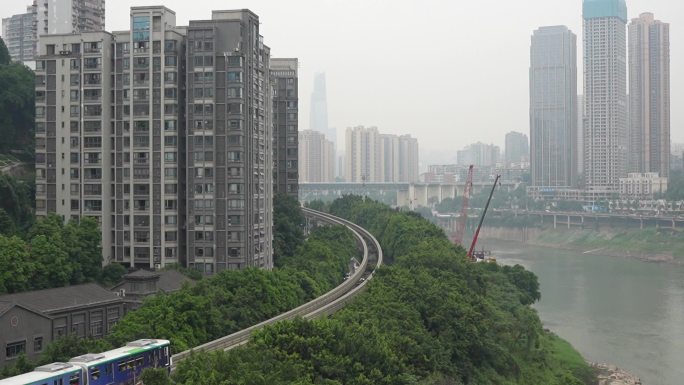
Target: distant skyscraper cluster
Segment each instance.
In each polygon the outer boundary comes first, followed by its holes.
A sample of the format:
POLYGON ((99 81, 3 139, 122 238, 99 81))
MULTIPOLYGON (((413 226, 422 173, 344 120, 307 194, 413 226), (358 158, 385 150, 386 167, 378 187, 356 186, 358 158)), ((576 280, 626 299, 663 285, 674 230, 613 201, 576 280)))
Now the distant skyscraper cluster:
POLYGON ((398 136, 396 135, 380 134, 377 127, 371 127, 357 126, 346 130, 346 139, 345 170, 347 182, 361 183, 366 182, 384 182, 388 183, 405 182, 417 182, 419 178, 419 148, 417 139, 407 135, 398 136))
POLYGON ((29 64, 33 61, 36 54, 38 41, 42 35, 67 34, 94 31, 101 31, 105 29, 105 0, 54 0, 48 1, 34 0, 32 6, 27 7, 27 13, 15 15, 2 21, 3 25, 2 36, 9 49, 12 60, 29 64))
POLYGON ((130 8, 130 29, 111 33, 103 31, 41 35, 36 63, 36 214, 41 217, 54 212, 67 220, 93 216, 101 222, 103 263, 118 262, 128 266, 157 268, 176 263, 209 274, 224 270, 251 267, 272 268, 273 192, 297 193, 298 90, 297 59, 272 59, 260 33, 258 16, 248 10, 214 11, 208 20, 191 20, 188 26, 176 26, 176 13, 162 6, 130 8))
POLYGON ((530 120, 532 185, 541 188, 571 188, 577 184, 584 185, 584 198, 592 200, 620 192, 621 181, 630 173, 655 173, 662 177, 669 176, 670 158, 670 88, 669 25, 656 20, 650 12, 632 20, 627 34, 627 8, 624 0, 583 0, 583 94, 578 96, 576 90, 576 36, 564 26, 541 27, 532 35, 530 77, 530 120))
POLYGON ((497 165, 497 163, 501 162, 501 152, 498 146, 491 144, 487 144, 480 142, 479 142, 466 146, 464 149, 457 151, 457 164, 464 166, 473 165, 481 167, 492 167, 497 165))

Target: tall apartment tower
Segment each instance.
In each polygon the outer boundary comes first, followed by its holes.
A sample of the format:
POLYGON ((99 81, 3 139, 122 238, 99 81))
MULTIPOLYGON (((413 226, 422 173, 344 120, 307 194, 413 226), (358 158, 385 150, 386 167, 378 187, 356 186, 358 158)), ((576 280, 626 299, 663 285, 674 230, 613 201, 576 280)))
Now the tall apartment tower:
POLYGON ((2 18, 2 37, 9 51, 11 57, 13 61, 24 63, 34 61, 36 46, 36 41, 33 30, 33 24, 34 16, 32 11, 32 7, 27 7, 27 13, 19 14, 6 18, 2 18))
POLYGON ((568 187, 575 185, 576 173, 577 85, 576 46, 576 35, 564 26, 541 27, 533 32, 531 44, 530 84, 530 157, 531 181, 533 186, 568 187))
POLYGON ((578 182, 581 182, 580 177, 584 172, 584 95, 577 95, 577 141, 575 155, 576 153, 577 164, 577 168, 578 182))
POLYGON ((105 0, 52 0, 48 1, 40 0, 34 0, 32 8, 34 12, 35 22, 35 36, 38 38, 43 35, 65 34, 70 33, 77 33, 91 31, 101 31, 105 30, 105 0))
POLYGON ((346 133, 346 151, 345 160, 346 164, 345 169, 347 182, 361 183, 370 182, 381 182, 382 168, 382 163, 380 147, 380 136, 377 127, 368 127, 358 126, 353 128, 347 128, 346 133))
POLYGON ((334 168, 335 162, 334 144, 326 138, 324 134, 313 130, 304 130, 299 133, 299 171, 300 177, 303 182, 315 183, 326 182, 333 182, 335 178, 334 168))
POLYGON ((396 182, 402 182, 411 183, 419 181, 419 147, 418 140, 408 135, 399 136, 399 176, 396 182))
MULTIPOLYGON (((113 60, 113 84, 103 80, 102 93, 110 94, 109 86, 113 88, 112 140, 115 146, 111 167, 115 174, 112 184, 115 206, 111 214, 114 225, 112 251, 114 261, 128 265, 148 268, 163 267, 170 263, 182 263, 185 257, 184 242, 185 203, 183 191, 185 172, 185 110, 183 86, 185 59, 185 30, 175 26, 176 14, 163 6, 149 7, 132 7, 130 13, 130 31, 114 32, 115 50, 109 60, 113 60)), ((103 130, 108 130, 107 123, 103 121, 103 130)), ((106 81, 111 76, 105 73, 106 81)))
POLYGON ((299 179, 298 162, 298 62, 297 58, 271 58, 270 63, 271 79, 273 90, 273 147, 274 165, 273 172, 275 193, 292 195, 291 196, 298 198, 298 183, 299 179))
POLYGON ((627 98, 626 89, 627 73, 626 36, 627 8, 624 0, 584 0, 583 5, 584 33, 584 112, 585 119, 584 132, 584 175, 586 188, 591 192, 608 193, 619 190, 619 178, 626 176, 627 166, 627 98))
POLYGON ((522 162, 529 158, 529 144, 527 135, 513 131, 506 134, 505 141, 505 158, 506 166, 510 166, 510 164, 522 162))
POLYGON ((46 36, 42 38, 38 49, 35 90, 36 100, 36 214, 41 217, 53 212, 67 219, 78 219, 83 216, 93 217, 98 220, 102 230, 103 264, 112 261, 113 226, 111 217, 114 211, 113 200, 114 171, 112 167, 115 149, 110 133, 112 120, 111 77, 114 40, 111 34, 104 32, 87 32, 80 34, 67 34, 46 36))
POLYGON ((176 263, 210 274, 226 269, 238 269, 251 266, 271 268, 273 175, 272 142, 272 89, 269 76, 269 51, 258 32, 258 17, 247 10, 214 12, 211 20, 191 21, 190 27, 176 27, 174 11, 161 7, 132 7, 130 31, 47 35, 41 38, 36 66, 36 205, 39 216, 55 213, 68 220, 88 216, 98 218, 101 227, 103 263, 118 262, 129 266, 157 268, 176 263))
POLYGON ((646 173, 651 172, 659 173, 660 177, 668 177, 670 168, 670 63, 669 40, 669 24, 654 19, 653 13, 644 13, 632 20, 628 28, 629 44, 629 79, 630 123, 629 138, 630 172, 646 173))
POLYGON ((400 180, 400 163, 401 157, 400 150, 401 144, 397 135, 379 134, 379 145, 381 166, 379 180, 381 182, 395 182, 400 180))
POLYGON ((326 138, 334 143, 335 147, 337 147, 336 129, 329 126, 328 117, 326 78, 325 72, 315 74, 313 90, 311 97, 310 110, 310 116, 309 129, 323 133, 326 137, 326 138))
POLYGON ((226 269, 238 269, 249 267, 272 268, 273 172, 272 147, 272 95, 269 76, 270 49, 264 45, 259 30, 259 17, 247 9, 231 11, 213 11, 211 20, 191 21, 188 28, 187 73, 187 123, 187 205, 188 231, 187 250, 188 266, 209 273, 226 269))

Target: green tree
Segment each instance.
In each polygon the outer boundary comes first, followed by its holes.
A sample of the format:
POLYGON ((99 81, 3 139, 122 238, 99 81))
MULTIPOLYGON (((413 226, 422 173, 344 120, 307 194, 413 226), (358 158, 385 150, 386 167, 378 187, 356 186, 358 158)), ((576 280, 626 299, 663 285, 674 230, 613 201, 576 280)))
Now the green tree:
MULTIPOLYGON (((25 156, 32 159, 34 147, 34 121, 35 111, 34 100, 35 96, 34 85, 34 74, 29 68, 20 63, 0 65, 0 138, 0 152, 22 151, 25 156)), ((0 47, 0 60, 2 60, 2 51, 0 47)))
POLYGON ((299 245, 301 245, 304 239, 303 229, 305 224, 305 218, 298 201, 294 198, 285 194, 279 194, 274 197, 274 225, 273 229, 274 235, 274 258, 276 259, 285 256, 291 256, 299 245))
POLYGON ((27 245, 23 240, 16 236, 8 237, 0 235, 0 293, 13 293, 23 291, 29 289, 31 285, 31 279, 36 268, 29 254, 27 245))
POLYGON ((8 49, 3 39, 1 37, 0 40, 0 65, 6 65, 10 64, 11 60, 11 57, 8 49))
POLYGON ((171 379, 170 381, 168 370, 163 368, 147 368, 143 370, 140 378, 142 382, 146 385, 171 385, 171 379))

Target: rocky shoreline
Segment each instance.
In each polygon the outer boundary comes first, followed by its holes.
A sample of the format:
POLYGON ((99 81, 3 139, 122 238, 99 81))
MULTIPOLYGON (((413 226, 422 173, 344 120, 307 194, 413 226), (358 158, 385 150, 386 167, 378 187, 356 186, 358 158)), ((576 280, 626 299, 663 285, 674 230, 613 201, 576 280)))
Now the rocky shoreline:
POLYGON ((597 373, 598 385, 644 385, 641 381, 639 377, 633 375, 622 369, 621 369, 614 365, 603 363, 597 363, 589 362, 590 366, 595 369, 597 373))

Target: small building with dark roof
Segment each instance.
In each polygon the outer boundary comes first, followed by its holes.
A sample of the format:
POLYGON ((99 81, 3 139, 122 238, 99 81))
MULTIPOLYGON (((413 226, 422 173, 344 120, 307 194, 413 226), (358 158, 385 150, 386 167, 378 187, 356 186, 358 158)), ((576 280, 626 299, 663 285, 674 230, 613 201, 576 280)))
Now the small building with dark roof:
POLYGON ((36 358, 50 342, 64 335, 74 334, 80 337, 100 338, 107 334, 124 315, 126 310, 124 300, 116 294, 103 288, 96 284, 91 283, 80 285, 11 294, 0 296, 0 367, 9 363, 23 353, 30 358, 36 358))
POLYGON ((181 289, 185 283, 194 284, 195 281, 175 270, 150 271, 144 270, 138 270, 123 276, 123 281, 110 289, 125 300, 131 309, 139 307, 145 297, 161 293, 170 293, 175 292, 181 289))

